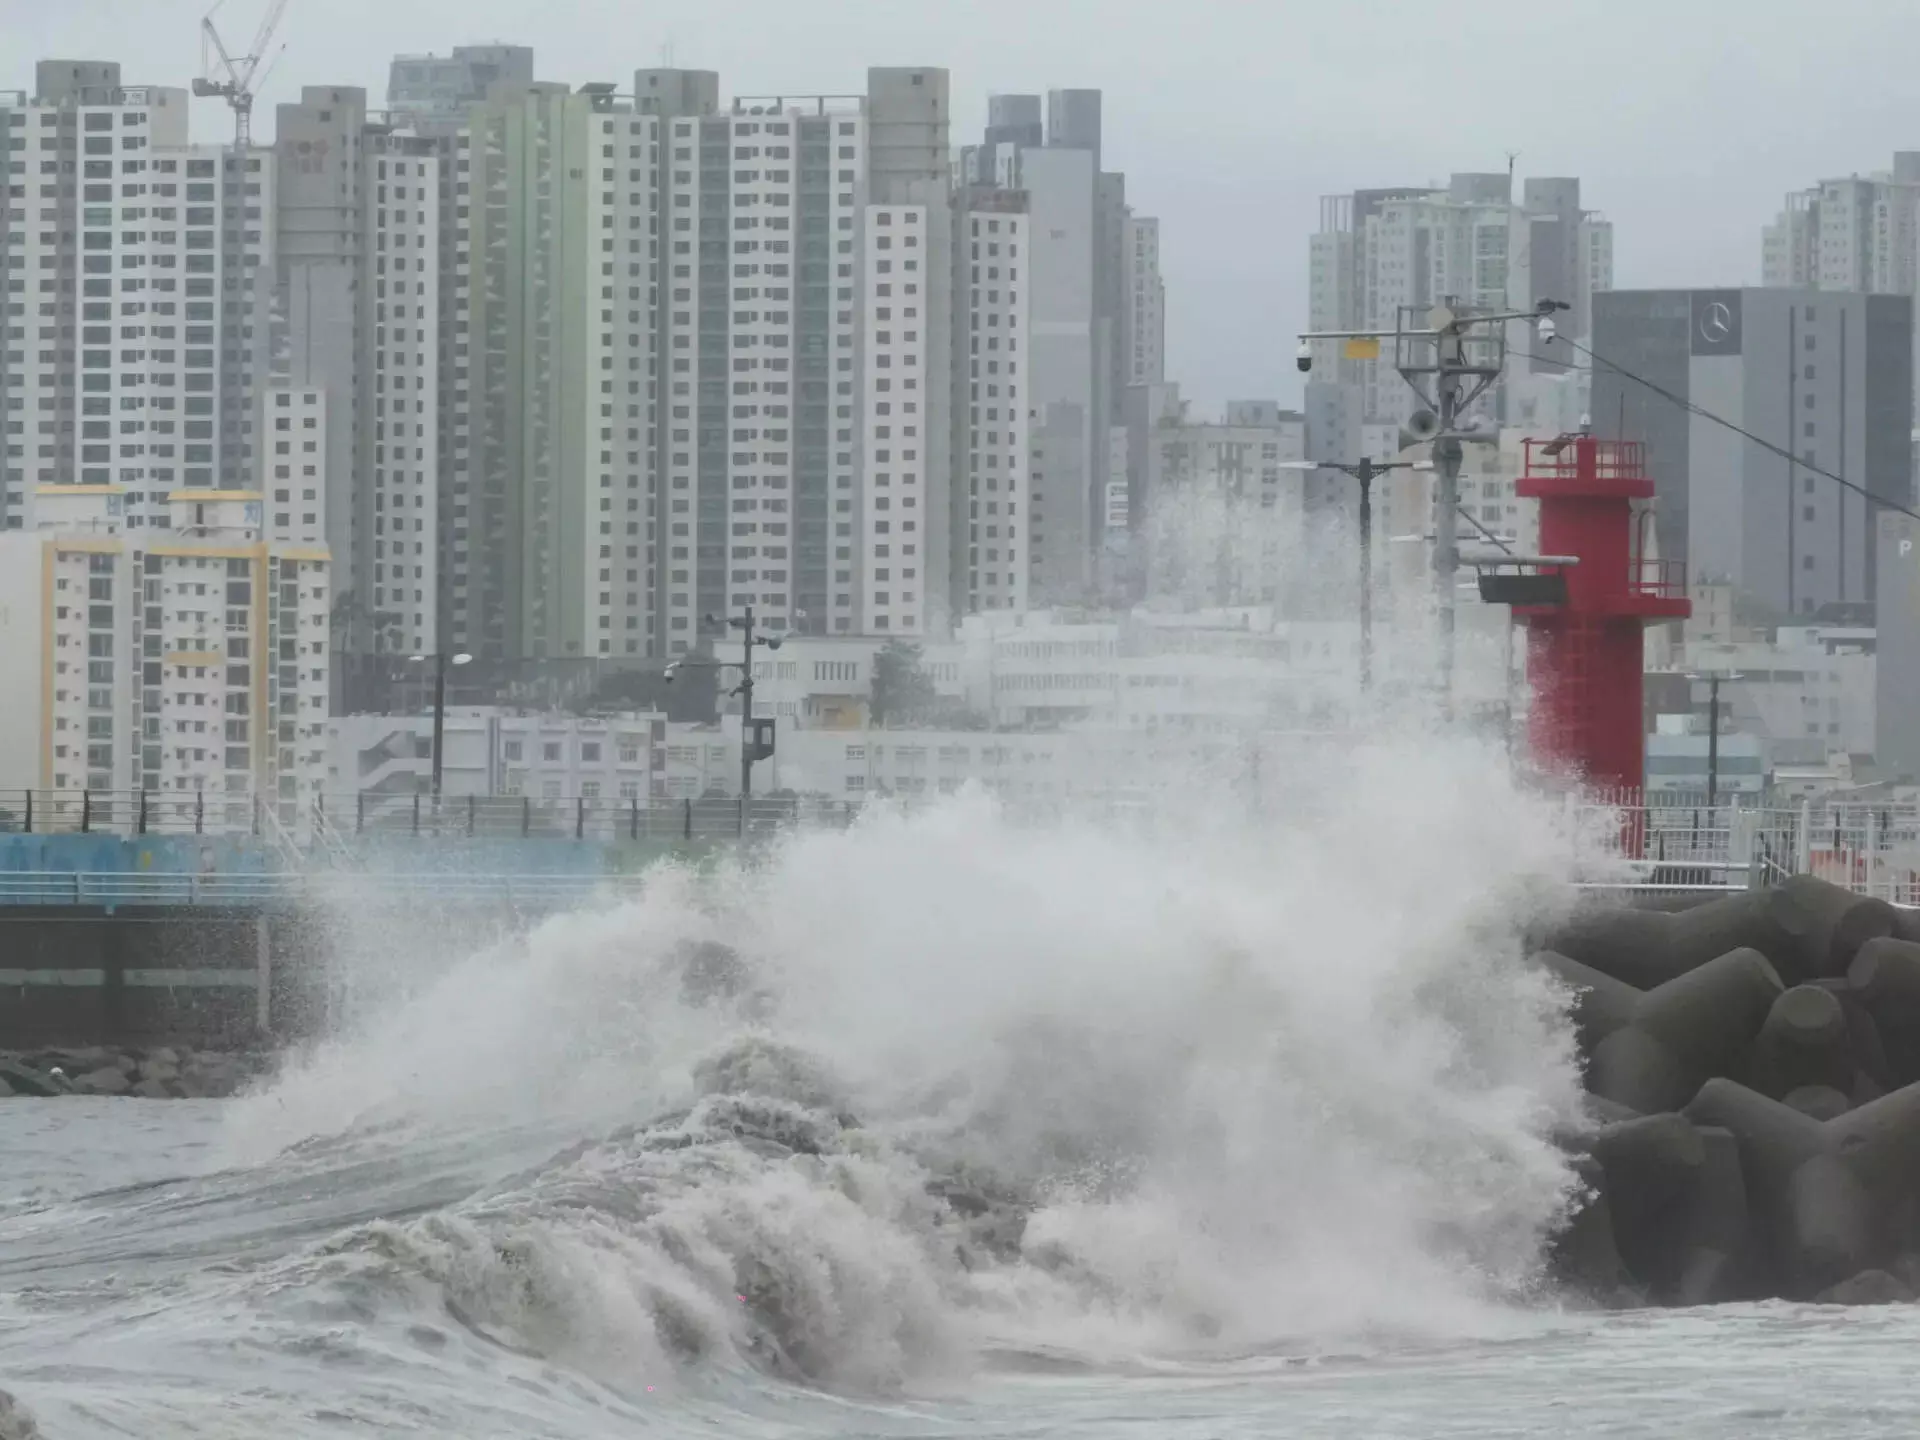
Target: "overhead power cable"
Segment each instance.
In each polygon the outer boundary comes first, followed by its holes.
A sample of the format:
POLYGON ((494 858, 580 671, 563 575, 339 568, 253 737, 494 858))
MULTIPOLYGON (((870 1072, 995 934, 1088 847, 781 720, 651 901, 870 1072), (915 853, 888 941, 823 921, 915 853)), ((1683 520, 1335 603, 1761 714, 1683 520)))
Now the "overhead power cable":
MULTIPOLYGON (((1591 362, 1641 386, 1685 411, 1739 435, 1751 443, 1786 460, 1790 463, 1859 495, 1870 503, 1920 520, 1920 513, 1906 505, 1873 493, 1861 485, 1823 467, 1630 370, 1566 336, 1556 336, 1554 343, 1563 344, 1587 356, 1591 362)), ((1521 356, 1551 363, 1564 363, 1560 357, 1519 350, 1521 356)))

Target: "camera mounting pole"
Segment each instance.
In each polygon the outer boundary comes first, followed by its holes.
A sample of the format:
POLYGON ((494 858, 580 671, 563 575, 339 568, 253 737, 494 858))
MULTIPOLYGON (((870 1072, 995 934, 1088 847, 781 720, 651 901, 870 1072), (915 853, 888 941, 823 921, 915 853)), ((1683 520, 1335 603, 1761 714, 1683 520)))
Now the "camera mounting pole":
POLYGON ((1570 308, 1565 302, 1542 300, 1530 311, 1493 311, 1462 305, 1449 296, 1434 307, 1400 306, 1395 329, 1301 332, 1297 365, 1303 373, 1312 370, 1314 341, 1342 340, 1347 359, 1378 359, 1382 341, 1393 341, 1393 365, 1425 405, 1402 431, 1402 445, 1431 441, 1436 484, 1433 577, 1440 634, 1441 698, 1444 710, 1451 715, 1455 653, 1455 608, 1459 555, 1457 515, 1463 442, 1492 443, 1498 431, 1463 422, 1464 414, 1504 373, 1507 323, 1533 320, 1545 339, 1552 339, 1553 312, 1570 308))

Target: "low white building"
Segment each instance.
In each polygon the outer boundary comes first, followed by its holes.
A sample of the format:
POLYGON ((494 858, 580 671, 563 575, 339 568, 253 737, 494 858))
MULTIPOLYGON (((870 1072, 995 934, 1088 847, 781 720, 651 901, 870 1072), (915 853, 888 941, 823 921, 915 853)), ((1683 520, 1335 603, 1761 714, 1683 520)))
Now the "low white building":
MULTIPOLYGON (((1770 638, 1689 643, 1671 665, 1672 670, 1697 676, 1718 674, 1729 677, 1719 687, 1724 723, 1763 738, 1781 763, 1822 763, 1830 753, 1869 755, 1876 753, 1876 634, 1872 628, 1848 626, 1784 626, 1770 638)), ((1703 717, 1710 696, 1707 680, 1693 681, 1693 709, 1703 717)))
MULTIPOLYGON (((586 718, 561 712, 518 712, 495 707, 450 707, 443 720, 442 796, 525 796, 542 799, 577 798, 636 801, 644 805, 667 792, 669 745, 666 717, 649 711, 586 718)), ((428 712, 402 715, 356 715, 336 717, 328 725, 327 791, 330 799, 366 796, 384 799, 428 793, 431 789, 433 716, 428 712)))

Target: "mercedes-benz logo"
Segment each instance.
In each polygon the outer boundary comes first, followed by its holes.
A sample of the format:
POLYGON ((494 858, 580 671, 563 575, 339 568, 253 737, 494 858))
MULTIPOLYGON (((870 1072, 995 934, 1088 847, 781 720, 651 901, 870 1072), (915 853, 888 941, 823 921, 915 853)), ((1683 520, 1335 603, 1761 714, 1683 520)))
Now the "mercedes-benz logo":
POLYGON ((1700 333, 1705 340, 1712 343, 1720 343, 1726 341, 1732 333, 1733 319, 1730 307, 1723 301, 1713 301, 1704 307, 1699 324, 1700 333))

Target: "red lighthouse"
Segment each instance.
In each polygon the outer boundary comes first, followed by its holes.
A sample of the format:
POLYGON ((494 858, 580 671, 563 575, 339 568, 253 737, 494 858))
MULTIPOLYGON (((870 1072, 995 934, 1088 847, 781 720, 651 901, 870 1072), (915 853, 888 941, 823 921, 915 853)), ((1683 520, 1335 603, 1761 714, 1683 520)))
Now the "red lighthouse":
POLYGON ((1646 624, 1690 615, 1683 560, 1655 560, 1646 555, 1652 512, 1633 504, 1652 500, 1655 486, 1646 474, 1643 444, 1581 435, 1526 443, 1524 468, 1515 492, 1539 501, 1541 569, 1558 572, 1559 583, 1535 592, 1542 603, 1514 603, 1514 619, 1527 627, 1528 672, 1533 692, 1529 740, 1536 763, 1597 788, 1639 791, 1644 783, 1643 631, 1646 624))

